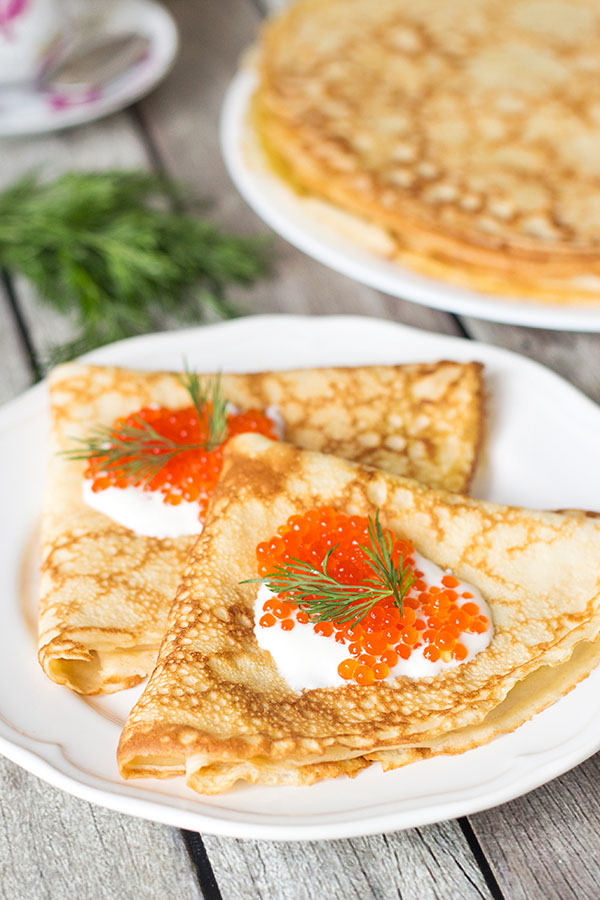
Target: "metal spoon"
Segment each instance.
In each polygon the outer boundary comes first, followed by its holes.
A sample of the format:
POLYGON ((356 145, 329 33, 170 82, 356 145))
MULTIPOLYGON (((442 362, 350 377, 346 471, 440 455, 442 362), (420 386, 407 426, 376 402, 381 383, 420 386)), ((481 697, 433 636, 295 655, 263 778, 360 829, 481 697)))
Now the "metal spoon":
POLYGON ((150 38, 134 32, 119 33, 85 37, 77 40, 55 61, 43 71, 38 81, 39 88, 48 88, 63 93, 90 91, 98 90, 115 79, 144 58, 150 46, 150 38))

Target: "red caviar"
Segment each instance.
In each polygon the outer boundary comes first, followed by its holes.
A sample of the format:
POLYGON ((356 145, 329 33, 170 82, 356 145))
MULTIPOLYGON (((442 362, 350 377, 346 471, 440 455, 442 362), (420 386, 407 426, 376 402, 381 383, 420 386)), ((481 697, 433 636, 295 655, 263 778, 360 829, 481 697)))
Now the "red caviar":
POLYGON ((357 668, 359 664, 354 660, 346 659, 339 664, 338 669, 338 674, 343 678, 347 680, 352 679, 357 668))
MULTIPOLYGON (((227 435, 224 441, 213 450, 193 449, 182 451, 171 457, 149 481, 144 484, 144 490, 161 492, 165 503, 177 506, 182 500, 199 503, 199 519, 205 518, 209 501, 220 474, 223 461, 223 448, 229 439, 235 435, 246 432, 255 432, 277 440, 274 423, 264 414, 256 410, 227 415, 227 435)), ((159 434, 178 444, 193 444, 206 442, 208 437, 206 421, 200 421, 196 408, 191 406, 177 410, 146 407, 127 417, 118 419, 113 425, 117 432, 120 426, 139 427, 139 420, 146 422, 159 434)), ((114 468, 105 468, 105 457, 95 456, 90 459, 84 477, 92 479, 92 490, 96 492, 109 487, 124 488, 133 485, 142 485, 142 481, 135 479, 116 464, 114 468)), ((124 464, 132 459, 128 457, 120 461, 124 464)), ((123 441, 129 439, 122 434, 123 441)))
MULTIPOLYGON (((346 646, 350 657, 341 661, 337 671, 344 680, 366 685, 385 679, 400 659, 408 660, 415 649, 422 647, 423 656, 430 661, 463 661, 469 653, 460 639, 463 634, 483 633, 490 624, 469 592, 457 595, 460 580, 446 573, 441 579, 441 585, 428 585, 422 572, 415 569, 414 548, 410 541, 398 538, 388 531, 393 540, 392 557, 410 568, 416 577, 404 600, 402 613, 395 605, 391 596, 378 600, 368 614, 352 628, 348 622, 327 621, 313 624, 314 632, 346 646)), ((327 572, 343 584, 360 585, 373 576, 368 559, 360 545, 369 546, 368 521, 366 517, 343 515, 328 506, 290 517, 275 536, 258 544, 256 551, 259 574, 264 577, 292 559, 301 560, 320 568, 328 551, 335 547, 329 557, 327 572)), ((269 627, 278 624, 285 630, 291 629, 294 621, 305 625, 310 623, 310 597, 297 605, 290 593, 270 598, 264 603, 260 624, 269 627)))

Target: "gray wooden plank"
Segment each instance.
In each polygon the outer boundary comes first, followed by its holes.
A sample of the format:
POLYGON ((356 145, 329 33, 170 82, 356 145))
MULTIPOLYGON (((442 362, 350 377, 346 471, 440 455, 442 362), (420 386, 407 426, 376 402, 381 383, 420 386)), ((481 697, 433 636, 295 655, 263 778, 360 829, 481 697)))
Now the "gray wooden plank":
POLYGON ((493 810, 470 817, 472 826, 489 859, 498 882, 510 900, 530 900, 537 897, 546 900, 596 900, 600 895, 600 821, 598 813, 598 784, 600 777, 600 753, 577 768, 524 797, 493 810))
POLYGON ((265 841, 239 841, 214 837, 203 838, 224 900, 276 900, 312 900, 316 897, 327 897, 333 900, 391 900, 399 897, 403 900, 447 900, 454 897, 463 900, 479 900, 493 897, 470 850, 457 847, 455 822, 398 833, 347 840, 281 844, 265 841))
POLYGON ((202 894, 191 868, 184 842, 177 830, 112 812, 77 799, 45 784, 7 760, 0 759, 0 892, 4 900, 58 900, 69 897, 81 897, 108 900, 123 898, 130 900, 163 900, 176 897, 180 900, 199 900, 202 894))
MULTIPOLYGON (((3 837, 0 841, 1 896, 9 898, 67 897, 73 893, 92 898, 137 897, 141 898, 200 897, 197 878, 178 830, 118 815, 72 798, 46 785, 6 760, 0 760, 0 789, 3 837)), ((87 127, 54 135, 0 142, 0 187, 35 167, 52 176, 70 168, 135 167, 148 164, 146 154, 128 114, 121 114, 87 127)), ((42 357, 49 346, 71 338, 73 328, 67 319, 39 304, 29 287, 17 279, 16 290, 34 348, 42 357)), ((0 389, 4 397, 25 387, 29 376, 4 296, 0 293, 0 348, 1 372, 0 389)))

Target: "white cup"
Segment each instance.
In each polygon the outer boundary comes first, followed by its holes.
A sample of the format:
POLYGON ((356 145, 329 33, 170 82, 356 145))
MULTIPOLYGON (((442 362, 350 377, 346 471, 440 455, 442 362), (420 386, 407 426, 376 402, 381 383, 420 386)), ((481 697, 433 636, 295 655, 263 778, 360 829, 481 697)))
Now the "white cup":
POLYGON ((0 88, 35 82, 45 67, 61 49, 67 39, 68 27, 67 15, 60 0, 0 0, 0 88))

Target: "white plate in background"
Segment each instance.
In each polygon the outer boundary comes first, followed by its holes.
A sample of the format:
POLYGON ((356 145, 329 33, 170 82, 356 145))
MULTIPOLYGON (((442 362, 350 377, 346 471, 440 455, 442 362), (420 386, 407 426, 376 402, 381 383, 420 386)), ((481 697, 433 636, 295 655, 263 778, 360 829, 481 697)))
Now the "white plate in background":
POLYGON ((326 211, 317 203, 298 196, 285 182, 274 174, 265 162, 248 122, 250 101, 256 85, 256 76, 251 68, 243 68, 235 76, 225 97, 221 122, 221 142, 224 159, 232 180, 246 201, 269 226, 292 244, 316 260, 357 281, 401 299, 462 315, 511 324, 551 329, 590 332, 600 332, 600 302, 595 306, 557 304, 536 302, 526 297, 518 299, 474 291, 422 275, 365 248, 370 226, 366 226, 360 242, 352 237, 341 212, 337 218, 333 209, 326 211), (332 217, 338 219, 336 228, 332 217))

